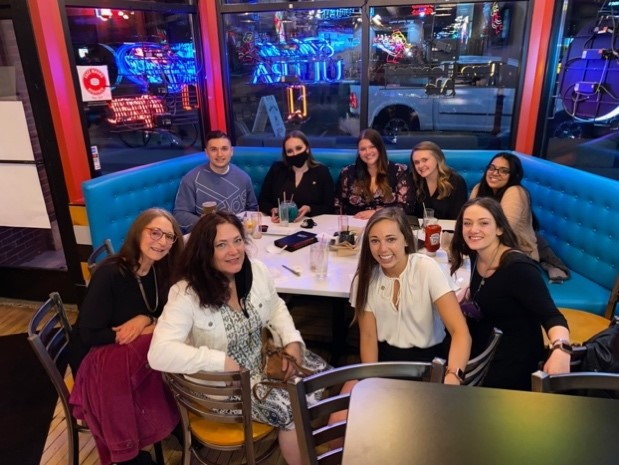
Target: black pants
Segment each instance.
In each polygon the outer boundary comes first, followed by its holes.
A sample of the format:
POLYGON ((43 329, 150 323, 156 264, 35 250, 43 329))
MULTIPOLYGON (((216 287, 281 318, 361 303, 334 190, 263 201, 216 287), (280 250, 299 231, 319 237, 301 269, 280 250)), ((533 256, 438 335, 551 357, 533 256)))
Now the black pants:
POLYGON ((382 362, 389 361, 411 361, 430 362, 436 357, 445 358, 448 351, 444 349, 449 346, 447 337, 443 342, 428 348, 418 348, 416 347, 403 349, 392 346, 384 341, 378 341, 378 360, 382 362))

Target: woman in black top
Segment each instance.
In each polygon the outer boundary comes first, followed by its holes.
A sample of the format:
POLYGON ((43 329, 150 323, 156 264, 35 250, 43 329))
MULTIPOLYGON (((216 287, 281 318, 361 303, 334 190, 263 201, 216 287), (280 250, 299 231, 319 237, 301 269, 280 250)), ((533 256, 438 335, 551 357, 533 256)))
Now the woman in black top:
POLYGON ((332 213, 333 209, 333 199, 334 183, 328 168, 314 160, 308 139, 302 131, 292 131, 285 136, 282 145, 282 160, 273 163, 264 180, 259 198, 259 207, 262 212, 269 215, 276 221, 278 213, 278 200, 283 201, 285 196, 286 200, 292 199, 298 206, 298 215, 295 221, 300 221, 303 217, 332 213))
POLYGON ((141 448, 167 437, 178 423, 178 413, 173 400, 164 385, 160 374, 149 367, 146 358, 156 319, 161 313, 171 286, 171 274, 183 247, 182 233, 177 223, 169 212, 156 208, 143 211, 131 226, 119 253, 103 261, 94 272, 71 339, 71 367, 76 377, 70 400, 75 417, 85 420, 92 430, 102 464, 116 463, 137 464, 150 463, 147 454, 139 452, 141 448))
POLYGON ((462 177, 446 164, 445 155, 438 145, 429 141, 422 141, 413 148, 410 156, 411 164, 411 173, 415 189, 410 190, 411 196, 409 204, 414 206, 412 212, 416 217, 423 217, 424 207, 434 209, 435 216, 440 219, 456 219, 462 206, 468 198, 466 183, 462 177))
POLYGON ((410 183, 406 165, 388 161, 386 148, 381 135, 375 129, 364 129, 359 136, 357 157, 355 163, 347 166, 342 169, 337 185, 335 204, 336 211, 362 219, 369 219, 376 210, 389 206, 398 206, 406 210, 410 183))
POLYGON ((453 259, 451 267, 452 274, 462 265, 465 255, 470 256, 472 264, 469 297, 478 307, 482 317, 477 321, 470 319, 473 339, 475 347, 486 343, 490 328, 496 327, 504 332, 484 385, 512 389, 530 390, 531 373, 537 370, 539 362, 544 360, 545 354, 541 325, 545 329, 552 346, 551 354, 545 362, 543 370, 550 374, 570 372, 570 336, 566 320, 556 307, 543 280, 539 269, 535 262, 519 249, 517 240, 497 200, 485 197, 468 200, 457 219, 451 248, 453 259))

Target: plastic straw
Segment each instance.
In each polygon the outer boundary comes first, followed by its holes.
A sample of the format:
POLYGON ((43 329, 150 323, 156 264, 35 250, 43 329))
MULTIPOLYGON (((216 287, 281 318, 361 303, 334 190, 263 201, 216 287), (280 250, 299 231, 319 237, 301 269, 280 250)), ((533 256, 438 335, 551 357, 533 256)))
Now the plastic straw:
POLYGON ((289 202, 292 203, 293 201, 294 193, 293 193, 290 198, 289 202))

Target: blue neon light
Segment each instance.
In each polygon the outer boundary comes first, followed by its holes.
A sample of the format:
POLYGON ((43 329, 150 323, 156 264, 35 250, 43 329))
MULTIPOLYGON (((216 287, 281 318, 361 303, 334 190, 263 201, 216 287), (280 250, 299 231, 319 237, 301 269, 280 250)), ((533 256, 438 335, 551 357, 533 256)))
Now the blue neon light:
POLYGON ((330 41, 321 37, 316 38, 292 39, 288 43, 276 44, 266 41, 256 43, 257 54, 262 60, 257 63, 254 69, 250 80, 250 84, 271 84, 285 81, 295 77, 300 83, 337 82, 342 80, 344 73, 344 64, 342 59, 334 58, 335 50, 330 41))
POLYGON ((195 56, 195 50, 192 43, 182 43, 165 46, 150 42, 142 42, 138 43, 126 43, 117 48, 114 53, 117 66, 119 70, 119 74, 125 77, 144 88, 148 87, 149 83, 160 84, 166 84, 170 93, 179 93, 183 84, 194 84, 197 78, 195 56))

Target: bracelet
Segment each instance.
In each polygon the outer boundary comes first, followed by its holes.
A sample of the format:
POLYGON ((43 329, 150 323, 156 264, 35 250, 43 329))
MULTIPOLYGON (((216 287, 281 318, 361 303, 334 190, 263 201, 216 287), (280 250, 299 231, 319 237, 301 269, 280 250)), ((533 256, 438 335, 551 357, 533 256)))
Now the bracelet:
POLYGON ((567 354, 572 355, 573 351, 572 345, 567 340, 563 339, 559 339, 554 341, 551 343, 551 351, 558 349, 567 354))
POLYGON ((446 375, 451 374, 455 376, 461 384, 462 383, 464 382, 464 371, 458 368, 454 369, 447 368, 446 375))

